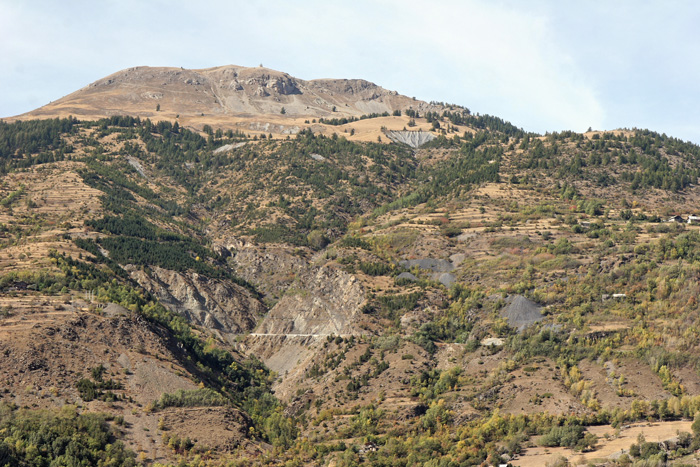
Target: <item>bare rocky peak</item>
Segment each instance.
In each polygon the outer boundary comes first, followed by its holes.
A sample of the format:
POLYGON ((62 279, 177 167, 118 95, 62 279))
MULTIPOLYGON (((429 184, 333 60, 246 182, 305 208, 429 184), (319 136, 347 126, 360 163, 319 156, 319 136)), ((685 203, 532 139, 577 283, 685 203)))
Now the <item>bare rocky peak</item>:
POLYGON ((436 110, 436 106, 404 96, 362 79, 317 79, 306 81, 282 72, 262 67, 242 67, 229 65, 204 69, 189 69, 169 67, 133 67, 112 74, 50 104, 27 114, 34 117, 70 114, 78 116, 108 116, 118 114, 129 114, 143 117, 188 116, 225 116, 286 115, 292 117, 329 118, 358 117, 364 114, 390 112, 412 108, 419 111, 436 110))

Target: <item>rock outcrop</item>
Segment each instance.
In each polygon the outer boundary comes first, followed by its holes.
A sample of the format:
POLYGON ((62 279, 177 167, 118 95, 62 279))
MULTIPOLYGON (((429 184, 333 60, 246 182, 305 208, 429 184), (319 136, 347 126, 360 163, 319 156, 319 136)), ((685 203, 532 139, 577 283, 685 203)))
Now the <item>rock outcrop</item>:
POLYGON ((363 288, 355 277, 333 266, 328 265, 319 267, 311 267, 298 275, 297 279, 262 321, 254 333, 250 334, 244 343, 246 349, 263 360, 269 368, 283 376, 276 384, 275 390, 282 398, 288 398, 296 386, 302 379, 315 354, 329 335, 342 335, 357 334, 361 331, 358 324, 361 313, 360 309, 365 300, 365 294, 363 288))
POLYGON ((236 238, 232 238, 214 247, 220 256, 227 257, 227 261, 240 277, 251 283, 270 300, 278 300, 297 280, 297 276, 308 269, 308 262, 294 253, 294 249, 287 246, 270 244, 266 245, 258 245, 236 238))
POLYGON ((243 278, 252 283, 271 299, 279 299, 256 329, 256 334, 299 335, 351 334, 355 332, 353 324, 359 309, 365 301, 364 289, 354 275, 345 272, 336 266, 311 264, 308 260, 295 254, 289 246, 260 246, 237 239, 230 239, 224 246, 231 255, 227 260, 243 278))
POLYGON ((207 278, 194 272, 184 273, 153 267, 149 274, 140 269, 131 269, 131 275, 140 285, 155 295, 165 306, 187 318, 191 322, 213 331, 223 338, 232 343, 237 335, 254 329, 259 319, 265 313, 265 307, 250 291, 229 281, 207 278))
POLYGON ((353 325, 365 298, 364 290, 357 279, 352 275, 332 266, 323 266, 318 268, 313 268, 299 278, 299 288, 290 288, 274 307, 269 312, 256 331, 256 334, 289 334, 319 336, 351 334, 357 332, 353 325))
POLYGON ((249 334, 241 344, 245 352, 254 354, 263 360, 269 368, 283 376, 276 384, 276 392, 281 398, 286 398, 303 375, 319 346, 330 335, 353 335, 362 332, 358 324, 362 314, 360 310, 367 298, 364 289, 356 277, 331 264, 319 264, 295 253, 293 248, 280 245, 260 246, 237 239, 230 239, 223 245, 215 246, 216 250, 226 249, 230 255, 226 261, 248 281, 252 283, 271 300, 277 300, 253 333, 249 334))
POLYGON ((436 136, 430 132, 420 131, 387 131, 386 134, 392 141, 405 144, 413 148, 417 148, 436 138, 436 136))

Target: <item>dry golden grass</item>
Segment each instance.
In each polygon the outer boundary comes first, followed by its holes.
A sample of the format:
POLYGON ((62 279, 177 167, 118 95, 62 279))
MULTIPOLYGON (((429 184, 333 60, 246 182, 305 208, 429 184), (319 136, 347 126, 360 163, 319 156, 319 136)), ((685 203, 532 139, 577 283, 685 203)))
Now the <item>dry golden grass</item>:
POLYGON ((629 449, 632 444, 636 443, 638 435, 643 434, 647 442, 659 442, 674 438, 680 432, 690 432, 691 421, 674 421, 670 422, 637 423, 623 429, 616 435, 616 430, 608 425, 590 427, 588 431, 599 437, 598 445, 594 451, 583 453, 578 453, 566 448, 552 448, 538 447, 526 449, 522 455, 511 462, 514 466, 523 467, 541 467, 561 456, 565 457, 574 465, 589 465, 589 462, 604 462, 604 460, 629 449), (607 434, 611 439, 603 438, 607 434))
POLYGON ((102 208, 99 198, 103 193, 85 185, 76 170, 82 164, 65 161, 10 173, 3 180, 3 196, 24 186, 24 194, 9 206, 0 209, 0 222, 10 229, 0 237, 0 268, 5 272, 42 268, 50 266, 48 255, 51 249, 77 256, 81 251, 68 239, 63 235, 74 236, 84 235, 83 221, 101 214, 102 208))

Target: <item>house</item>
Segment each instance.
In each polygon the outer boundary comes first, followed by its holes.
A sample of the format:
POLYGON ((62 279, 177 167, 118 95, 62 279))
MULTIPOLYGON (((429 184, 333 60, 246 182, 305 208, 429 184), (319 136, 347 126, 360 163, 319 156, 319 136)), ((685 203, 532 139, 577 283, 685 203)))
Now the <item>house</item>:
POLYGON ((603 294, 601 298, 603 302, 604 301, 611 299, 621 300, 626 299, 627 295, 624 293, 615 293, 613 294, 603 294))
POLYGON ((685 220, 682 216, 678 215, 674 215, 666 220, 666 222, 671 222, 684 223, 685 221, 685 220))
POLYGON ((700 216, 690 215, 689 215, 687 219, 687 223, 690 224, 700 224, 700 216))

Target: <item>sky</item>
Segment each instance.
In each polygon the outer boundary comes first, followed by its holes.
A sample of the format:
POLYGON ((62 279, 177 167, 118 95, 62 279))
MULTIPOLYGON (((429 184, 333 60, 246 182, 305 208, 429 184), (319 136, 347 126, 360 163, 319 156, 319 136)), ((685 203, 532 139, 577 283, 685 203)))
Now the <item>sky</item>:
POLYGON ((594 0, 434 0, 430 2, 409 0, 227 0, 169 1, 157 0, 0 0, 0 119, 33 110, 121 69, 140 65, 203 68, 224 65, 257 66, 261 64, 302 79, 333 78, 361 78, 417 99, 464 105, 474 113, 495 115, 529 131, 541 133, 568 130, 646 128, 700 144, 700 1, 594 0))

